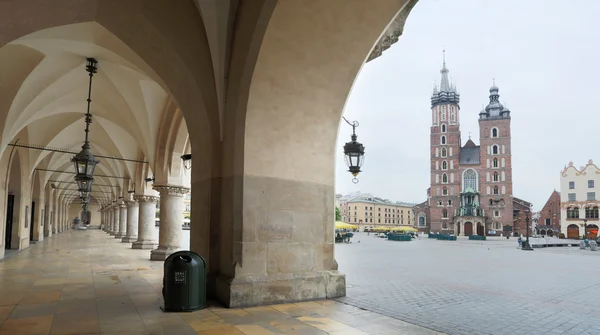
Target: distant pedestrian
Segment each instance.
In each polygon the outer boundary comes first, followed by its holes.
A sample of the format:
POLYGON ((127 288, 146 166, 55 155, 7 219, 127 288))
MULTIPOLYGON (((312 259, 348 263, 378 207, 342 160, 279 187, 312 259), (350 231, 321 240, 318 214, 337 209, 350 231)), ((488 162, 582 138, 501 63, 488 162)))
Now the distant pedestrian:
POLYGON ((517 241, 518 241, 518 244, 520 248, 522 245, 522 239, 520 236, 517 241))
POLYGON ((79 225, 80 225, 81 221, 78 217, 75 217, 73 221, 73 223, 72 228, 74 229, 78 229, 79 225))

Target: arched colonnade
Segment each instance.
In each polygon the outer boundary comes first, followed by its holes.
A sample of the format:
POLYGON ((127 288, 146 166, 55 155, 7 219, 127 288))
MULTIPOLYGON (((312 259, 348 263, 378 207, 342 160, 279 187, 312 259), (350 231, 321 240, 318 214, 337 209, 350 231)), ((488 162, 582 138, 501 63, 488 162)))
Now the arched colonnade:
POLYGON ((191 186, 191 249, 206 258, 209 271, 208 292, 230 307, 337 297, 345 294, 345 276, 337 271, 333 250, 334 172, 337 133, 344 105, 357 73, 366 61, 374 59, 399 39, 407 16, 417 0, 238 0, 175 1, 113 0, 19 0, 0 3, 0 112, 1 131, 0 181, 6 184, 0 191, 0 215, 5 215, 9 198, 14 198, 12 221, 17 226, 14 243, 17 249, 27 248, 30 232, 23 205, 35 202, 33 241, 66 230, 77 196, 68 186, 71 154, 18 147, 14 143, 77 150, 82 141, 87 79, 82 69, 86 57, 95 57, 100 63, 93 90, 91 140, 93 153, 104 156, 97 170, 95 202, 106 231, 137 247, 154 247, 154 242, 144 240, 152 203, 160 195, 161 243, 152 255, 159 260, 177 248, 174 230, 163 229, 163 222, 176 222, 178 201, 187 191, 180 155, 192 153, 191 186))

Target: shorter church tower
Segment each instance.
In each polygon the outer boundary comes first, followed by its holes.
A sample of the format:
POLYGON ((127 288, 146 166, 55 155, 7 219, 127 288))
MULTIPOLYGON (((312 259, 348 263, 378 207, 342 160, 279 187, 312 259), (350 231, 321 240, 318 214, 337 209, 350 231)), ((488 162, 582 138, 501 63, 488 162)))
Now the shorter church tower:
POLYGON ((481 193, 481 204, 486 210, 488 218, 488 229, 508 233, 513 226, 513 201, 511 145, 511 111, 499 102, 499 88, 494 85, 490 89, 489 104, 479 114, 480 147, 482 177, 479 182, 481 193))
POLYGON ((450 82, 448 76, 449 71, 446 66, 444 52, 444 59, 441 71, 441 82, 439 87, 434 87, 431 102, 432 123, 430 131, 430 172, 429 221, 431 231, 442 232, 450 232, 453 214, 458 206, 460 184, 459 167, 459 155, 461 140, 459 127, 460 113, 460 96, 455 88, 450 82))

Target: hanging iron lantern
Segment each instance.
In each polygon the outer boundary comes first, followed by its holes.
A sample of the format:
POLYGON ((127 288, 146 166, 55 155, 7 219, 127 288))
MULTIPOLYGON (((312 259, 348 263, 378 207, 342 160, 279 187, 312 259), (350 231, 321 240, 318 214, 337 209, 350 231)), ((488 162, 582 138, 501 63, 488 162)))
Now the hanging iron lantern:
POLYGON ((345 122, 352 126, 353 130, 350 142, 345 143, 344 148, 345 162, 349 169, 348 171, 352 174, 354 178, 352 180, 354 184, 358 183, 358 179, 356 178, 361 171, 361 168, 364 162, 364 145, 357 141, 357 136, 355 133, 355 128, 359 126, 359 124, 356 120, 350 123, 347 119, 343 118, 345 122))
POLYGON ((76 175, 75 178, 80 192, 90 192, 92 187, 94 170, 99 162, 93 155, 90 149, 90 146, 88 138, 89 130, 89 126, 92 121, 92 116, 90 113, 92 82, 93 75, 97 72, 97 61, 93 58, 88 58, 86 62, 86 70, 89 74, 89 86, 87 104, 87 111, 85 117, 86 126, 85 131, 85 138, 82 150, 71 159, 71 161, 74 165, 76 175))
POLYGON ((89 196, 89 191, 85 190, 79 189, 79 195, 81 199, 87 199, 89 196))
POLYGON ((192 168, 191 167, 192 161, 191 163, 192 155, 190 154, 185 154, 181 156, 181 160, 182 158, 184 168, 188 170, 192 168))

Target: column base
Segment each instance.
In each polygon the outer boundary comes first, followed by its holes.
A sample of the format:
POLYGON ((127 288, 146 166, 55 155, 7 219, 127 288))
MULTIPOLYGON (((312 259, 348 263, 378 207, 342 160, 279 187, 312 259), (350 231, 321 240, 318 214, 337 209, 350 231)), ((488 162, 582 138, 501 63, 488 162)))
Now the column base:
POLYGON ((177 251, 181 249, 173 248, 162 248, 159 246, 158 248, 151 251, 151 255, 150 259, 152 260, 161 261, 165 261, 168 256, 177 251))
POLYGON ((116 239, 123 239, 121 238, 125 237, 125 235, 121 233, 115 233, 115 235, 114 235, 116 239))
POLYGON ((268 276, 255 276, 249 275, 231 279, 219 277, 216 282, 216 294, 219 301, 229 308, 238 308, 305 301, 339 298, 346 295, 346 286, 345 275, 337 271, 320 271, 316 272, 293 274, 279 274, 268 276))
POLYGON ((132 244, 132 249, 156 249, 158 244, 154 241, 134 241, 132 244))
POLYGON ((132 236, 128 237, 126 236, 122 238, 122 242, 125 243, 131 243, 137 241, 137 236, 132 236))

